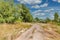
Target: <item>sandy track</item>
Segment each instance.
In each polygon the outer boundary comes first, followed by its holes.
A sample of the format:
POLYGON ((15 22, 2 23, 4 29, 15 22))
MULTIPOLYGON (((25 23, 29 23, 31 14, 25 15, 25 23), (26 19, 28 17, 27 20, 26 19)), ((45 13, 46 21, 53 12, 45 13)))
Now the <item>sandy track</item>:
POLYGON ((18 37, 14 40, 45 40, 44 37, 43 30, 38 24, 34 24, 33 26, 32 24, 32 27, 23 33, 18 37))

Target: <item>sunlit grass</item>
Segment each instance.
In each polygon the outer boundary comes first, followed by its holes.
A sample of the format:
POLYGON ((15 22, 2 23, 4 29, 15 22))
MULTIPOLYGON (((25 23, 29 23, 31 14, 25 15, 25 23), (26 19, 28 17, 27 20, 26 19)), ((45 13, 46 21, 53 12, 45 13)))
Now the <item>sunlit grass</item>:
MULTIPOLYGON (((14 24, 0 24, 0 40, 8 40, 8 37, 11 36, 15 38, 16 38, 16 34, 18 37, 19 34, 18 33, 22 30, 23 30, 22 33, 26 28, 26 30, 30 28, 32 24, 33 25, 35 23, 16 23, 14 24)), ((46 29, 48 32, 48 30, 52 31, 51 30, 59 34, 60 34, 60 26, 55 24, 47 23, 48 24, 44 23, 38 23, 38 24, 44 28, 42 29, 46 29)), ((35 24, 37 24, 36 22, 35 24)))
POLYGON ((52 23, 54 24, 50 23, 46 23, 44 24, 40 24, 40 26, 42 26, 44 30, 47 35, 47 38, 50 38, 47 40, 60 40, 60 26, 56 24, 52 23))
POLYGON ((20 30, 25 29, 27 29, 32 26, 31 25, 30 23, 17 23, 15 24, 0 24, 0 40, 9 40, 7 39, 9 35, 15 36, 20 30))

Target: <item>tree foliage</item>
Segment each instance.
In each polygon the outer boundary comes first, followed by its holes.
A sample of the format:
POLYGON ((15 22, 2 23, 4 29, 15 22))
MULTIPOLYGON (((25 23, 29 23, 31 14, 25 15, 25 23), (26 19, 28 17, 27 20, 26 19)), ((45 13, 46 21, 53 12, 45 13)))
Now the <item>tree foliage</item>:
POLYGON ((57 22, 58 22, 59 18, 59 16, 57 12, 54 14, 54 21, 57 22))
POLYGON ((21 22, 32 22, 33 18, 31 14, 30 13, 29 9, 23 4, 14 4, 12 0, 12 2, 13 3, 8 3, 11 2, 10 0, 9 2, 6 0, 4 1, 0 1, 0 23, 8 23, 21 22))
POLYGON ((37 16, 34 20, 34 22, 40 22, 40 20, 37 16))
POLYGON ((46 23, 50 22, 52 20, 47 17, 45 21, 46 21, 46 23))

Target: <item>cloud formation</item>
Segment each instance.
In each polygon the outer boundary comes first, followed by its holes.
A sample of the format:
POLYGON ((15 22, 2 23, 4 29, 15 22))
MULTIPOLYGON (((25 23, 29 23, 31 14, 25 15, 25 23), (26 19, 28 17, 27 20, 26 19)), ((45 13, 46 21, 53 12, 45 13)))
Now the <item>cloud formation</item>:
POLYGON ((43 0, 16 0, 20 2, 20 3, 32 5, 31 9, 32 8, 36 8, 36 9, 44 7, 47 7, 48 5, 48 3, 41 4, 43 0), (37 5, 40 4, 42 5, 37 5))
POLYGON ((60 0, 57 1, 60 3, 60 0))
POLYGON ((39 4, 43 1, 41 0, 16 0, 19 1, 21 3, 26 4, 30 4, 31 5, 35 4, 39 4))
POLYGON ((52 8, 50 9, 44 10, 44 12, 50 12, 55 10, 52 8))
POLYGON ((30 7, 31 12, 34 17, 47 17, 47 16, 53 19, 54 18, 54 14, 53 16, 54 12, 58 12, 58 10, 60 14, 60 8, 59 10, 60 7, 57 6, 60 6, 59 3, 60 5, 60 0, 50 0, 52 1, 47 0, 43 1, 45 0, 16 0, 19 1, 21 3, 28 5, 29 9, 30 7), (53 2, 53 3, 52 4, 52 2, 53 2), (50 5, 50 3, 51 3, 51 4, 50 5), (56 3, 58 4, 55 4, 56 3))
POLYGON ((31 7, 34 8, 39 9, 37 8, 47 7, 48 5, 48 3, 45 3, 41 5, 35 5, 31 7))
POLYGON ((43 17, 44 17, 48 14, 51 19, 55 18, 54 17, 53 13, 54 14, 53 10, 54 11, 56 9, 53 8, 49 8, 51 9, 41 10, 40 9, 32 12, 33 15, 34 13, 34 17, 40 17, 38 16, 43 17), (49 15, 49 13, 50 13, 50 14, 49 15))
POLYGON ((31 13, 35 14, 39 13, 43 10, 37 10, 31 13))
POLYGON ((35 18, 37 16, 44 16, 46 14, 42 12, 41 14, 41 11, 43 10, 38 10, 31 13, 34 14, 35 18))
POLYGON ((54 0, 52 1, 60 3, 60 0, 54 0))
POLYGON ((40 5, 40 7, 47 7, 48 5, 48 3, 43 3, 45 4, 40 5))

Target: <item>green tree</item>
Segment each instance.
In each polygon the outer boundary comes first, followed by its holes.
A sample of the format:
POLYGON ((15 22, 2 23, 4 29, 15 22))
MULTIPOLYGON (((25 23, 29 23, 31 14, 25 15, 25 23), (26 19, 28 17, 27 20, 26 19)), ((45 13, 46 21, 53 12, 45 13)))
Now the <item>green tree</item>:
POLYGON ((27 8, 23 3, 22 6, 22 10, 21 8, 22 12, 21 10, 21 16, 23 16, 23 21, 26 22, 32 22, 33 20, 33 18, 31 14, 30 13, 29 8, 27 8))
POLYGON ((58 22, 59 16, 57 12, 54 14, 54 21, 57 22, 58 22))
POLYGON ((47 17, 45 21, 46 21, 46 23, 50 22, 51 20, 47 17))
POLYGON ((21 22, 32 22, 33 20, 33 18, 29 10, 29 8, 28 8, 23 4, 15 4, 12 2, 13 3, 9 3, 13 0, 11 0, 8 2, 7 0, 5 1, 0 1, 0 23, 8 23, 21 22))
POLYGON ((35 22, 40 22, 40 20, 37 16, 35 19, 35 22))

